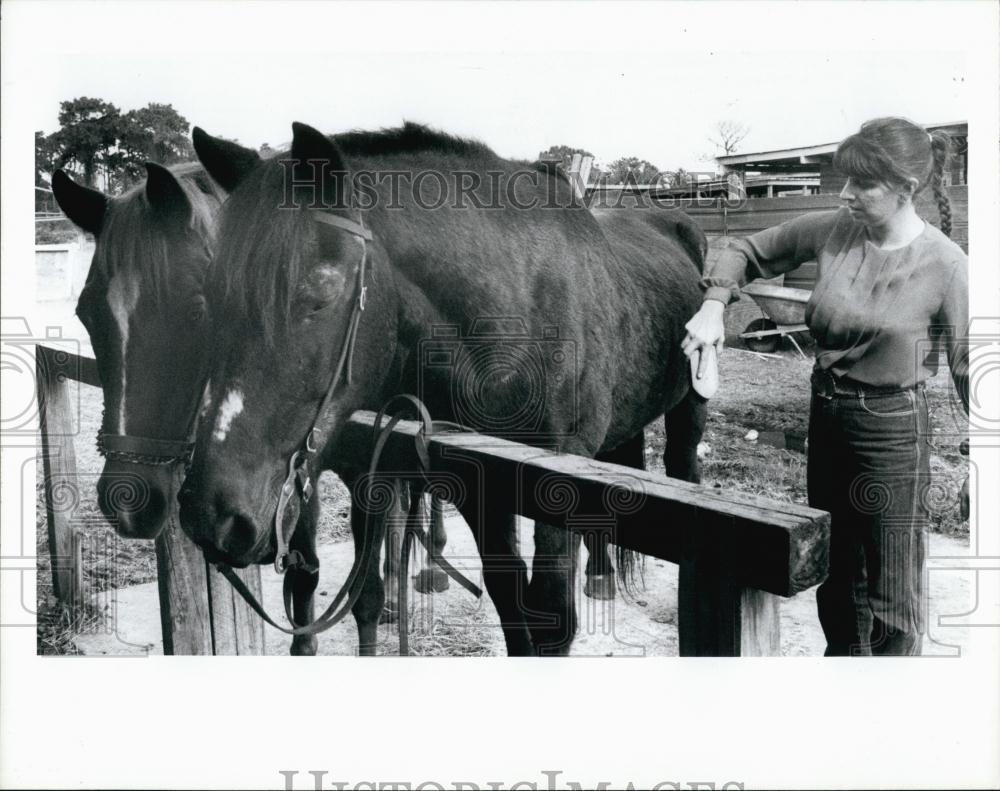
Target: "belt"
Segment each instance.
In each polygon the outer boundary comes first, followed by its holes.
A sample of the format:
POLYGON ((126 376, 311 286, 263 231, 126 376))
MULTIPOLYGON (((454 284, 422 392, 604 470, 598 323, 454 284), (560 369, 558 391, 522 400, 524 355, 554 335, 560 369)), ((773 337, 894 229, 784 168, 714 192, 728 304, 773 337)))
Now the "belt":
POLYGON ((923 383, 908 386, 896 385, 872 385, 864 383, 845 377, 839 377, 828 370, 814 369, 811 376, 812 392, 820 397, 828 399, 836 397, 870 397, 888 395, 922 387, 923 383))

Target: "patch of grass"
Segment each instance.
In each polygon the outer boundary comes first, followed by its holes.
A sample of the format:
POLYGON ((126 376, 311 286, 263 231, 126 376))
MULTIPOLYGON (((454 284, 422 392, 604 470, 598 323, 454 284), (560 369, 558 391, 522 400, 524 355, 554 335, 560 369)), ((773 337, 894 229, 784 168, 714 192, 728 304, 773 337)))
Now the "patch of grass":
MULTIPOLYGON (((709 485, 803 504, 807 503, 805 454, 745 440, 749 430, 784 432, 804 438, 808 430, 811 360, 803 360, 794 353, 784 353, 775 358, 763 358, 729 349, 720 358, 721 389, 709 403, 709 418, 704 438, 710 449, 701 461, 702 482, 709 485)), ((969 536, 969 522, 960 518, 957 495, 968 473, 968 460, 958 453, 958 443, 963 437, 956 419, 951 384, 945 365, 937 376, 928 380, 927 391, 932 439, 931 466, 933 479, 931 531, 956 536, 969 536)), ((654 471, 663 472, 662 455, 665 443, 664 425, 661 419, 647 428, 647 467, 654 471)))
POLYGON ((84 602, 73 611, 55 600, 50 591, 39 592, 36 640, 36 652, 40 655, 80 655, 73 639, 79 634, 96 631, 103 626, 105 620, 102 614, 88 602, 84 602))

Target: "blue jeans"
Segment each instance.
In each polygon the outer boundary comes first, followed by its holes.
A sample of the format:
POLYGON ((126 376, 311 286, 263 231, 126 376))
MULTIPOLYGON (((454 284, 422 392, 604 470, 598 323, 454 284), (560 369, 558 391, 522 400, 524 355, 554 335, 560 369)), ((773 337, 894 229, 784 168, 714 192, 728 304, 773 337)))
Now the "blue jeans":
POLYGON ((920 655, 925 623, 926 599, 924 579, 928 517, 927 489, 930 479, 927 401, 924 386, 876 395, 838 395, 828 398, 813 394, 810 415, 808 461, 809 505, 832 513, 829 575, 817 592, 818 613, 827 641, 826 656, 920 655))

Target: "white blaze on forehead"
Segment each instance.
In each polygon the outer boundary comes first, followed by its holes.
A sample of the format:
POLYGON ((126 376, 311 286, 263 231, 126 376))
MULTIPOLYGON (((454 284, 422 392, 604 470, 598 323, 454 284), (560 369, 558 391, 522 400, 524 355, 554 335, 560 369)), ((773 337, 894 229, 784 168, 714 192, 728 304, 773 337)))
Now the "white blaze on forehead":
POLYGON ((118 407, 118 420, 117 433, 126 434, 126 387, 127 353, 129 337, 129 321, 138 301, 139 293, 135 280, 120 271, 111 280, 108 287, 107 296, 108 306, 118 328, 121 346, 121 395, 118 407))
POLYGON ((223 442, 227 436, 232 422, 243 410, 244 404, 242 392, 238 389, 233 389, 228 391, 220 407, 213 432, 213 438, 218 442, 223 442))

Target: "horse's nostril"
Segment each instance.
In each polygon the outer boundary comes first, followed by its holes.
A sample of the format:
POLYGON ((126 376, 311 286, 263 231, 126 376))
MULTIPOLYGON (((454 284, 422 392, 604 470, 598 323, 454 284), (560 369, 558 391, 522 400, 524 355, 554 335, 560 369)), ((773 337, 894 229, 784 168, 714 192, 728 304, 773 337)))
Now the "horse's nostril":
POLYGON ((238 513, 233 513, 219 517, 215 525, 215 532, 212 542, 231 565, 240 567, 248 565, 256 559, 252 554, 257 542, 256 526, 252 520, 238 513))
POLYGON ((143 489, 122 486, 120 482, 106 481, 102 478, 98 483, 98 504, 103 514, 113 525, 119 534, 127 538, 153 538, 163 526, 167 516, 167 497, 164 491, 156 486, 149 486, 143 489))

